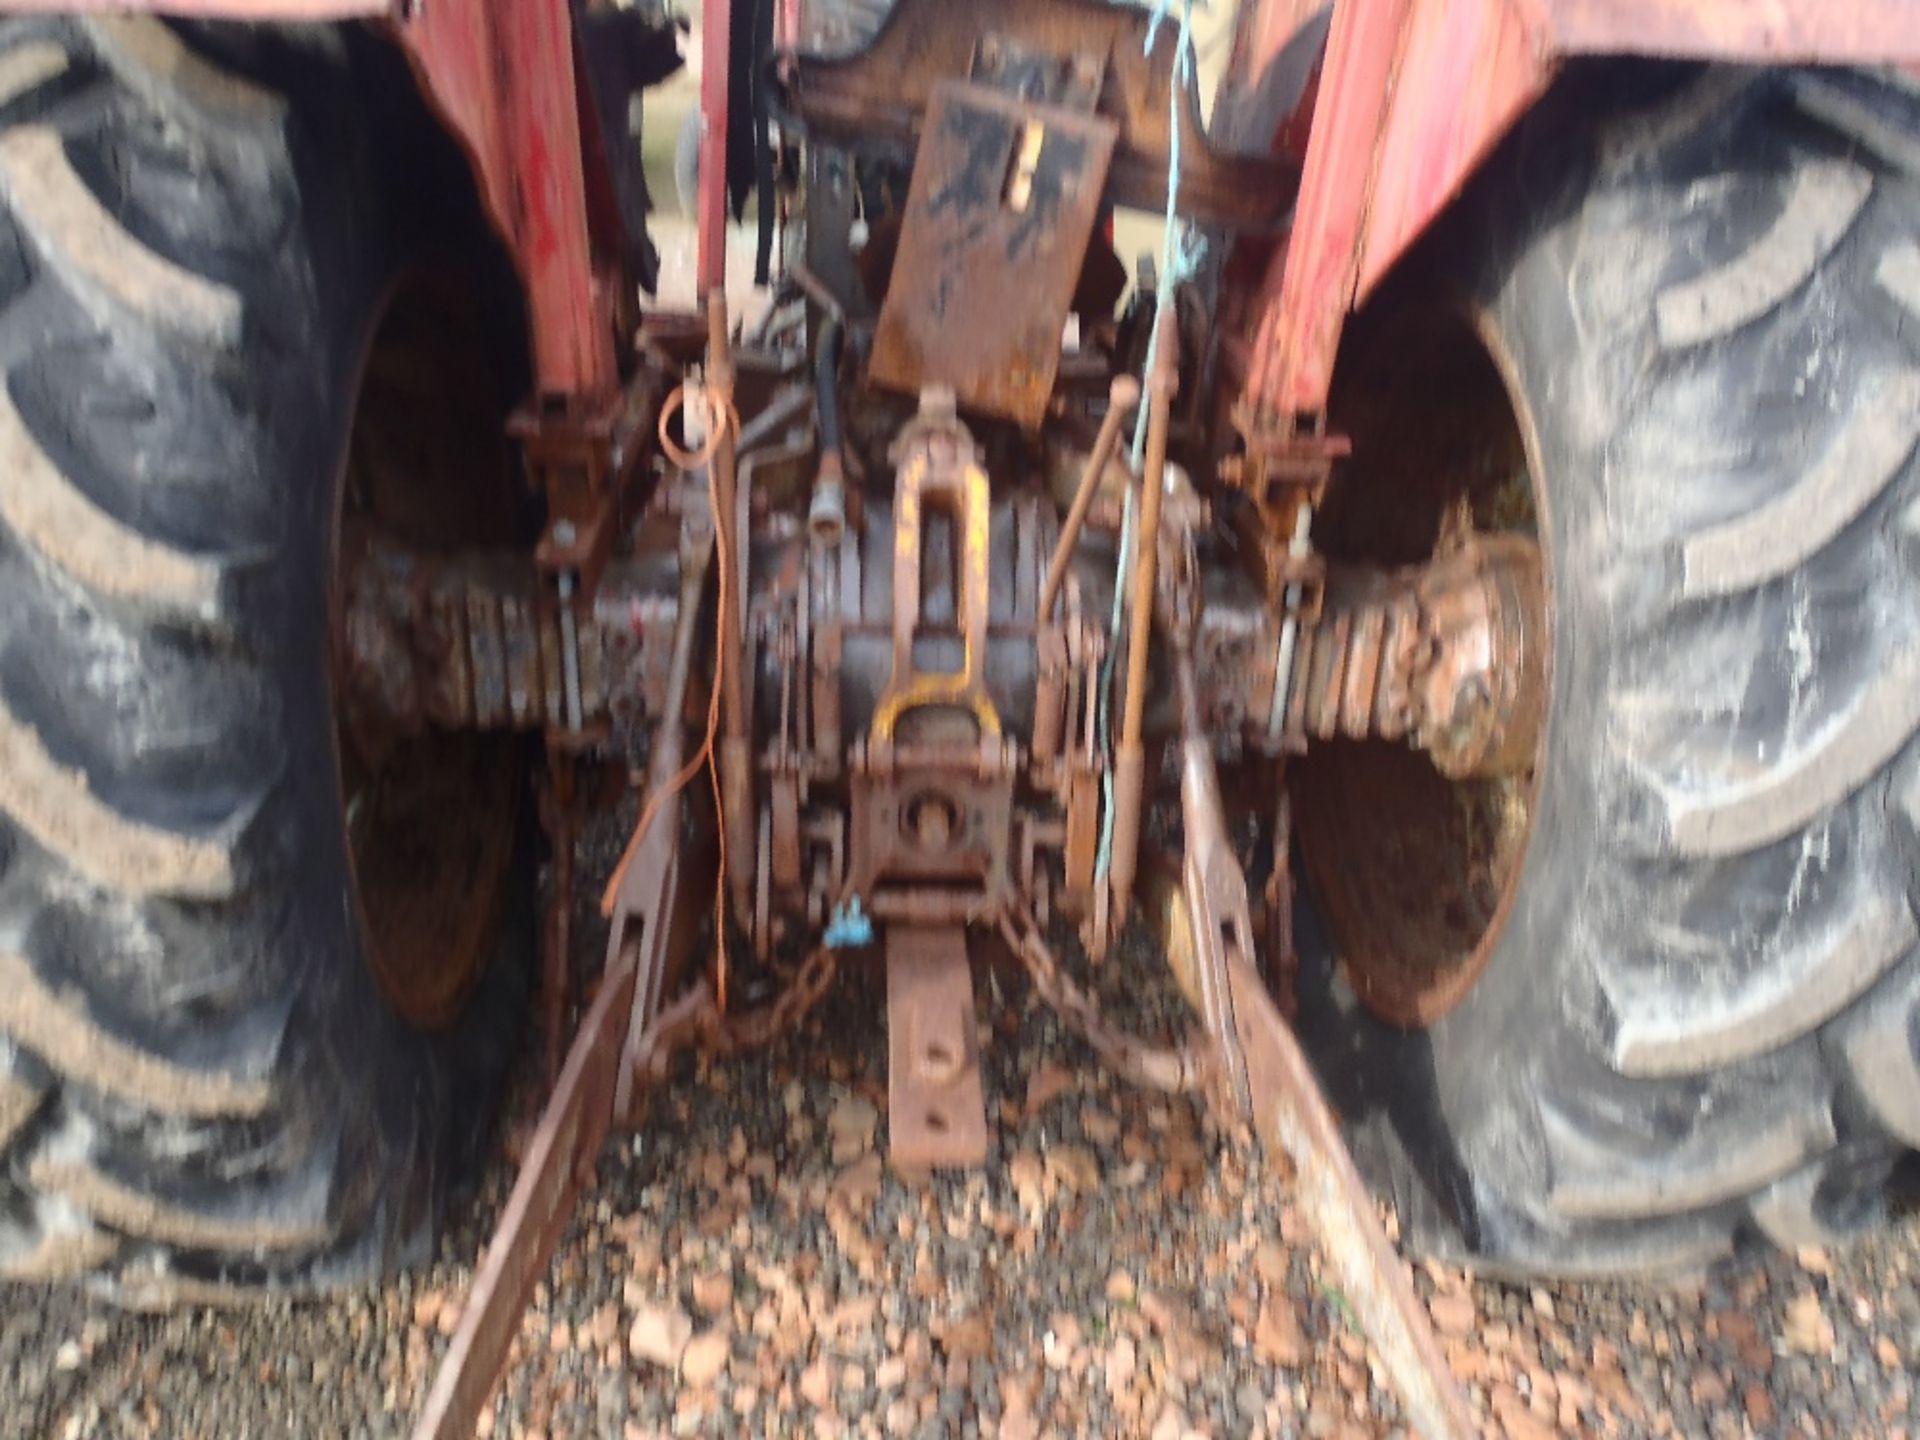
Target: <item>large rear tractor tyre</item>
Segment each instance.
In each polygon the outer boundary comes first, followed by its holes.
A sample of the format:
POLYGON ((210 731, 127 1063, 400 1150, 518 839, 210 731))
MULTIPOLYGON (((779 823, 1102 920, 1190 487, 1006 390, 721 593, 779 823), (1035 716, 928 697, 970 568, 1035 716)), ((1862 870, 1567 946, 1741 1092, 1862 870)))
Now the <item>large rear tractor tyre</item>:
POLYGON ((414 105, 402 63, 367 32, 172 30, 153 20, 24 20, 0 24, 0 1277, 29 1281, 83 1277, 133 1304, 348 1283, 424 1257, 451 1184, 473 1157, 516 1034, 525 971, 498 953, 521 886, 512 743, 427 737, 386 767, 357 757, 336 720, 329 606, 342 516, 367 513, 417 543, 510 540, 513 492, 498 437, 520 359, 490 381, 474 357, 518 352, 415 274, 500 276, 461 161, 414 105))
POLYGON ((1617 68, 1582 78, 1521 127, 1464 205, 1381 294, 1351 338, 1336 419, 1356 448, 1319 536, 1331 552, 1411 564, 1463 530, 1535 529, 1546 558, 1552 668, 1546 736, 1530 776, 1458 787, 1392 746, 1332 746, 1298 771, 1299 841, 1321 935, 1308 941, 1302 1021, 1366 1164, 1392 1193, 1414 1242, 1498 1270, 1576 1275, 1699 1270, 1749 1240, 1789 1246, 1839 1241, 1885 1214, 1893 1177, 1920 1133, 1920 412, 1920 97, 1891 78, 1841 72, 1712 70, 1690 77, 1617 68))

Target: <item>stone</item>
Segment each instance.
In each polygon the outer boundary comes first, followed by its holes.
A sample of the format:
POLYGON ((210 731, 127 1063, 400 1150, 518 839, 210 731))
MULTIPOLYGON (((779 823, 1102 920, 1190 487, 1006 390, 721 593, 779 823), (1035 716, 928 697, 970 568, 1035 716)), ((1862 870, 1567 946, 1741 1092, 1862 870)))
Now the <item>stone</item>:
POLYGON ((1045 1172, 1043 1162, 1033 1150, 1023 1148, 1015 1153, 1007 1163, 1007 1177, 1024 1211, 1038 1211, 1044 1207, 1042 1180, 1045 1172))
POLYGON ((816 1409, 824 1410, 830 1405, 835 1387, 835 1374, 832 1362, 823 1358, 808 1366, 800 1375, 798 1388, 801 1398, 816 1409))
POLYGON ((1289 1270, 1289 1255, 1287 1249, 1278 1241, 1264 1240, 1256 1247, 1253 1258, 1255 1271, 1262 1282, 1269 1287, 1284 1285, 1287 1279, 1289 1270))
POLYGON ((1029 1078, 1025 1103, 1026 1115, 1032 1116, 1073 1087, 1075 1079, 1074 1072, 1058 1064, 1046 1063, 1032 1071, 1029 1078))
POLYGON ((1815 1292, 1809 1289, 1795 1296, 1786 1307, 1782 1336, 1789 1348, 1798 1353, 1809 1355, 1828 1355, 1835 1345, 1835 1333, 1831 1321, 1826 1315, 1815 1292))
POLYGON ((846 1215, 862 1221, 871 1211, 878 1199, 883 1177, 882 1160, 877 1154, 869 1154, 854 1161, 837 1175, 829 1192, 829 1203, 844 1210, 846 1215))
POLYGON ((948 1359, 976 1360, 986 1358, 992 1350, 992 1331, 990 1318, 983 1312, 975 1312, 946 1323, 936 1331, 935 1335, 948 1359))
POLYGON ((595 1348, 603 1351, 614 1344, 618 1337, 619 1311, 617 1305, 610 1300, 596 1308, 584 1329, 584 1338, 590 1341, 595 1348))
POLYGON ((1049 1370, 1060 1371, 1069 1368, 1080 1349, 1082 1336, 1078 1321, 1070 1314, 1061 1313, 1053 1316, 1047 1329, 1043 1334, 1041 1346, 1043 1361, 1049 1370))
POLYGON ((872 1149, 878 1117, 877 1106, 862 1096, 850 1094, 841 1099, 829 1114, 828 1123, 832 1157, 835 1164, 845 1165, 872 1149))
POLYGON ((435 1329, 447 1301, 445 1293, 439 1290, 428 1290, 422 1292, 415 1300, 412 1313, 414 1325, 423 1329, 435 1329))
POLYGON ((1475 1306, 1470 1294, 1436 1295, 1428 1306, 1435 1329, 1444 1335, 1465 1336, 1474 1330, 1476 1318, 1475 1306))
POLYGON ((1077 1195, 1090 1194, 1098 1188, 1100 1181, 1100 1170, 1098 1162, 1092 1151, 1086 1147, 1077 1145, 1060 1145, 1047 1152, 1045 1162, 1046 1172, 1057 1180, 1064 1188, 1077 1195))
POLYGON ((692 1321, 675 1306, 648 1305, 638 1311, 628 1332, 628 1354, 636 1360, 670 1369, 679 1365, 693 1335, 692 1321))
POLYGON ((1726 1377, 1712 1369, 1702 1369, 1694 1373, 1689 1385, 1689 1394, 1695 1405, 1711 1411, 1716 1409, 1725 1402, 1728 1396, 1728 1387, 1726 1377))
POLYGON ((730 1313, 734 1290, 732 1275, 725 1271, 716 1271, 696 1277, 692 1287, 693 1302, 697 1309, 711 1317, 718 1317, 730 1313))
POLYGON ((1554 1430, 1535 1418, 1525 1402, 1511 1385, 1502 1383, 1492 1386, 1488 1398, 1507 1440, 1554 1440, 1554 1430))
POLYGON ((1218 1347, 1201 1330, 1190 1307, 1183 1301, 1165 1292, 1148 1291, 1141 1294, 1140 1311, 1150 1325, 1159 1332, 1170 1368, 1182 1380, 1190 1382, 1217 1368, 1220 1360, 1218 1347))
POLYGON ((1306 1357, 1306 1341, 1291 1297, 1283 1293, 1269 1295, 1261 1308, 1254 1328, 1253 1341, 1256 1355, 1266 1363, 1291 1368, 1297 1368, 1306 1357))
POLYGON ((731 1348, 730 1336, 726 1331, 717 1329, 705 1332, 689 1341, 682 1354, 680 1362, 680 1375, 684 1383, 697 1389, 712 1386, 726 1368, 731 1348))

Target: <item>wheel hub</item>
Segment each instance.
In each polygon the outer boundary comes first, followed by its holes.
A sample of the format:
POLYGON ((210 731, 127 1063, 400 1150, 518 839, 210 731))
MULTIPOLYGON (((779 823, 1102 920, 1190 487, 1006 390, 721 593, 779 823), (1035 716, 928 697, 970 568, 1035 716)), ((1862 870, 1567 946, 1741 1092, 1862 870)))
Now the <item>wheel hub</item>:
POLYGON ((1511 910, 1531 829, 1551 681, 1550 589, 1535 526, 1534 474, 1506 388, 1474 327, 1450 315, 1426 317, 1415 342, 1403 334, 1373 358, 1381 374, 1356 366, 1371 391, 1394 398, 1365 417, 1372 442, 1343 475, 1325 533, 1330 557, 1325 614, 1304 642, 1301 728, 1317 743, 1295 768, 1293 784, 1305 869, 1329 925, 1343 971, 1362 1004, 1392 1025, 1430 1025, 1462 1001, 1485 970, 1511 910), (1383 580, 1367 563, 1402 566, 1383 580))
POLYGON ((367 352, 341 486, 331 585, 331 659, 337 747, 350 862, 369 967, 394 1011, 418 1029, 442 1029, 457 1019, 486 965, 487 949, 512 857, 519 769, 513 736, 443 729, 437 693, 415 688, 405 658, 409 648, 431 641, 443 653, 466 652, 465 634, 424 637, 441 613, 430 605, 383 606, 366 603, 367 577, 392 573, 375 553, 378 543, 395 536, 418 554, 508 542, 514 538, 508 472, 499 429, 475 414, 475 397, 494 393, 484 355, 462 312, 429 290, 402 290, 389 305, 367 352), (392 703, 397 689, 412 703, 392 703))

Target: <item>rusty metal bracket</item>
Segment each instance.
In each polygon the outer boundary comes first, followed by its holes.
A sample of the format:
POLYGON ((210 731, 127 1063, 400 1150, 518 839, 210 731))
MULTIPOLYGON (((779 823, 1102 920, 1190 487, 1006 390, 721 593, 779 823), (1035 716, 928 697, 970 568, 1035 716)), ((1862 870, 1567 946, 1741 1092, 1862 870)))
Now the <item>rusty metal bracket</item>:
POLYGON ((990 594, 990 486, 970 433, 958 423, 953 392, 934 389, 923 394, 919 416, 901 437, 895 504, 891 674, 871 720, 871 741, 877 746, 892 746, 898 719, 914 709, 948 706, 971 712, 983 737, 1000 737, 1001 719, 984 683, 990 594), (962 626, 962 666, 958 672, 924 672, 913 656, 922 611, 922 558, 929 507, 944 515, 959 533, 961 557, 958 604, 962 626))
POLYGON ((644 365, 623 390, 600 402, 578 399, 528 403, 509 417, 508 436, 520 444, 529 477, 548 502, 548 526, 534 554, 537 567, 546 575, 578 574, 584 591, 591 591, 612 548, 617 510, 650 448, 648 440, 661 391, 661 373, 644 365))
POLYGON ((989 1146, 977 1041, 973 989, 964 928, 957 926, 920 927, 898 924, 886 927, 885 947, 888 996, 889 1074, 889 1149, 894 1163, 913 1166, 954 1167, 984 1164, 989 1146))

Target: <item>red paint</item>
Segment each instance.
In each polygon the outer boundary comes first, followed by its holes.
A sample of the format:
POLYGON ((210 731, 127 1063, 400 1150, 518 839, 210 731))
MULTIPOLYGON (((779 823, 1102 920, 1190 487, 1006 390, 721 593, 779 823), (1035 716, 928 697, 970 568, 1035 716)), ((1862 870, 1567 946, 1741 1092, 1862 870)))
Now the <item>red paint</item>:
POLYGON ((1457 193, 1509 126, 1534 103, 1551 79, 1556 64, 1538 49, 1538 38, 1506 3, 1460 5, 1457 0, 1412 0, 1396 84, 1375 158, 1374 175, 1352 304, 1362 301, 1390 265, 1457 193))
POLYGON ((471 155, 490 214, 517 261, 527 293, 537 385, 545 393, 592 397, 609 395, 617 384, 611 317, 596 295, 589 238, 571 24, 566 0, 432 0, 398 30, 431 99, 471 155))
POLYGON ((702 0, 702 68, 700 80, 701 145, 697 201, 697 288, 701 297, 717 287, 724 290, 727 205, 726 156, 729 95, 730 0, 702 0))
MULTIPOLYGON (((1341 0, 1336 0, 1292 235, 1266 286, 1246 397, 1266 417, 1322 410, 1344 317, 1439 213, 1569 55, 1615 53, 1779 63, 1876 63, 1920 69, 1920 0, 1341 0)), ((604 396, 616 383, 609 288, 595 285, 567 0, 279 0, 0 0, 0 12, 118 10, 247 20, 387 17, 411 53, 424 88, 473 159, 487 207, 519 263, 528 293, 539 385, 546 392, 604 396)), ((700 88, 703 125, 698 261, 701 290, 724 283, 728 0, 703 0, 707 55, 700 88)), ((1236 32, 1233 75, 1256 75, 1312 8, 1311 0, 1252 0, 1236 32)), ((793 0, 782 0, 783 29, 791 36, 793 0)))
MULTIPOLYGON (((1344 318, 1455 196, 1508 129, 1540 95, 1565 57, 1610 53, 1782 63, 1920 63, 1920 0, 1771 0, 1766 5, 1737 0, 1337 0, 1316 102, 1294 226, 1284 255, 1267 282, 1245 399, 1255 413, 1269 419, 1323 411, 1344 318)), ((1296 0, 1264 0, 1280 19, 1252 21, 1248 34, 1267 40, 1296 9, 1296 0)))
POLYGON ((1342 322, 1353 297, 1374 154, 1384 123, 1396 56, 1410 0, 1381 0, 1377 3, 1337 3, 1331 26, 1291 233, 1280 266, 1280 283, 1259 320, 1247 396, 1264 416, 1290 415, 1322 408, 1342 322))

